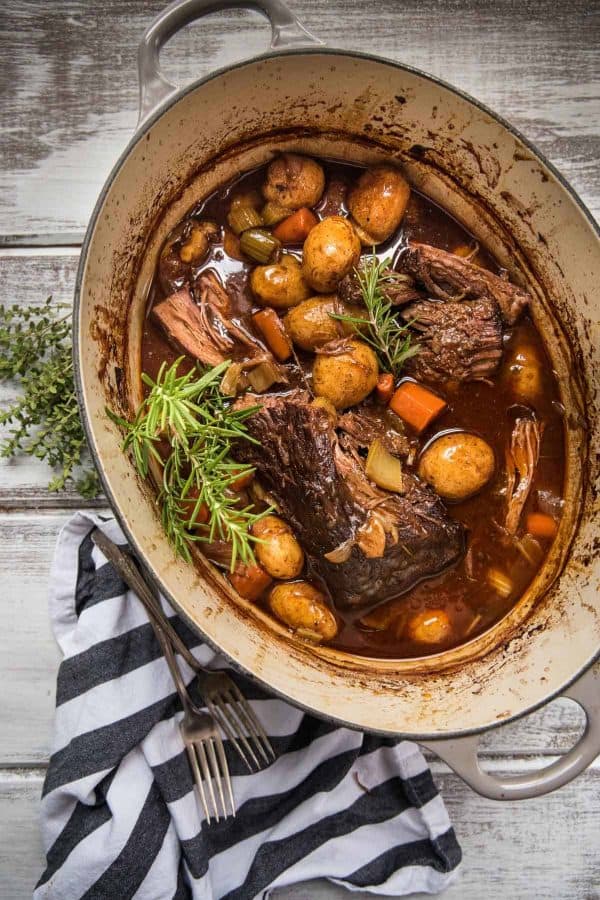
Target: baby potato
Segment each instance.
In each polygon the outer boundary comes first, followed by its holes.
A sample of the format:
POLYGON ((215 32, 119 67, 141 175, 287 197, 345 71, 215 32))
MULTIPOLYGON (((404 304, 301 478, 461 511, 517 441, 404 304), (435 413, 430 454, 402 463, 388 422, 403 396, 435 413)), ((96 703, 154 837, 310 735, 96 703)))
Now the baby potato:
POLYGON ((319 293, 332 293, 341 279, 357 266, 361 251, 361 243, 350 221, 342 216, 331 216, 324 219, 311 229, 304 243, 302 268, 305 279, 319 293))
POLYGON ((494 474, 495 464, 494 452, 488 443, 479 436, 466 432, 451 432, 435 439, 424 451, 419 462, 418 473, 421 478, 429 483, 440 496, 447 500, 457 502, 464 500, 481 490, 494 474))
POLYGON ((308 298, 312 292, 303 276, 301 266, 297 258, 290 254, 283 254, 278 262, 266 265, 256 266, 253 270, 250 277, 250 286, 258 301, 263 305, 268 305, 278 309, 287 309, 308 298))
POLYGON ((405 212, 410 196, 410 186, 400 172, 392 165, 384 164, 366 170, 360 177, 357 183, 348 196, 348 208, 352 216, 364 232, 378 243, 388 238, 397 228, 405 212))
POLYGON ((332 318, 332 314, 339 314, 350 315, 358 318, 366 317, 366 308, 345 304, 339 300, 335 294, 322 295, 305 300, 296 306, 285 316, 284 321, 288 333, 293 342, 302 349, 306 351, 312 351, 339 337, 352 334, 353 330, 351 324, 332 318))
POLYGON ((313 388, 316 395, 327 399, 339 410, 360 403, 376 386, 379 370, 377 358, 373 350, 365 343, 355 339, 345 341, 339 353, 318 353, 313 368, 313 388))
POLYGON ((281 579, 289 579, 297 577, 303 568, 304 560, 304 553, 288 524, 278 517, 273 515, 268 515, 256 522, 252 530, 253 534, 261 540, 255 544, 255 553, 258 561, 271 577, 281 579))
POLYGON ((527 344, 519 344, 511 353, 505 364, 505 373, 512 392, 520 399, 535 403, 540 397, 542 393, 542 364, 537 350, 534 346, 527 344))
POLYGON ((208 253, 210 243, 218 237, 219 229, 215 223, 208 221, 187 220, 178 225, 170 234, 161 251, 158 269, 161 285, 166 292, 173 292, 181 288, 188 278, 191 265, 197 265, 203 261, 208 253))
POLYGON ((325 177, 322 167, 314 160, 307 157, 291 153, 285 153, 273 160, 267 168, 266 179, 262 189, 265 200, 276 203, 290 210, 294 210, 304 207, 312 207, 321 199, 325 185, 325 177))
POLYGON ((453 630, 447 613, 442 609, 426 609, 414 615, 409 621, 407 627, 408 638, 416 642, 426 644, 434 644, 445 643, 451 639, 453 630))
POLYGON ((269 605, 275 616, 292 629, 314 640, 331 640, 337 633, 337 623, 335 617, 326 602, 325 596, 308 582, 298 581, 290 583, 280 584, 272 589, 269 594, 269 605))

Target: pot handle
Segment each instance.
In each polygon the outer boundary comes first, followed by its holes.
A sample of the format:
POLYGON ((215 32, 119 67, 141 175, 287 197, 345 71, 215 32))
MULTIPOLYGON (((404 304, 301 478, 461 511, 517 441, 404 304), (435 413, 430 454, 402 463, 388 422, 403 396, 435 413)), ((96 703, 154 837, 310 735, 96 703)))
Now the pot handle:
POLYGON ((286 48, 309 45, 323 45, 322 41, 310 33, 300 22, 282 0, 174 0, 154 21, 146 31, 138 49, 138 66, 140 93, 138 126, 148 118, 159 105, 178 90, 177 86, 168 80, 161 71, 159 61, 160 50, 174 34, 186 25, 197 19, 212 13, 233 8, 253 9, 263 14, 270 22, 272 33, 271 48, 286 48))
POLYGON ((473 789, 482 796, 496 800, 518 800, 538 797, 562 787, 584 771, 600 753, 600 665, 592 667, 561 695, 577 702, 583 709, 586 715, 586 724, 583 734, 574 746, 557 761, 535 772, 516 776, 499 776, 485 772, 480 767, 478 756, 479 735, 472 735, 462 738, 419 742, 441 758, 473 789))

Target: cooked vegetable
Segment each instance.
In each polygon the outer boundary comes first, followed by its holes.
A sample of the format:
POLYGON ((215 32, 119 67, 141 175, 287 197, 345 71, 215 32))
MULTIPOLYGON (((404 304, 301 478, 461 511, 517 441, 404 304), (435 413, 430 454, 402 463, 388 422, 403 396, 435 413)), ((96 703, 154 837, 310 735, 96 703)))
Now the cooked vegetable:
POLYGON ((227 218, 228 223, 232 231, 239 236, 245 231, 252 228, 257 228, 264 224, 260 213, 252 207, 240 204, 232 205, 227 218))
POLYGON ((280 204, 289 209, 295 210, 301 207, 312 207, 320 200, 325 184, 325 177, 322 167, 314 160, 297 154, 285 153, 271 161, 267 169, 266 179, 263 189, 263 194, 266 200, 280 204))
POLYGON ((240 596, 250 600, 257 600, 262 595, 272 582, 272 578, 261 566, 256 563, 246 564, 239 561, 236 566, 235 571, 229 574, 229 581, 240 596))
POLYGON ((424 431, 445 409, 447 405, 445 401, 428 389, 418 383, 410 381, 404 381, 398 387, 389 403, 390 409, 406 422, 418 433, 424 431))
POLYGON ((377 244, 388 238, 397 228, 404 214, 410 198, 410 185, 397 169, 390 165, 380 165, 364 171, 357 183, 348 196, 348 209, 355 220, 366 233, 365 239, 374 238, 377 244))
POLYGON ((314 297, 303 301, 292 309, 285 317, 285 326, 293 342, 303 350, 312 351, 339 337, 352 334, 355 330, 354 325, 337 319, 337 314, 351 316, 354 320, 359 321, 362 315, 364 321, 365 312, 363 308, 350 306, 342 303, 335 294, 314 297))
POLYGON ((302 268, 305 279, 317 291, 323 293, 333 292, 340 280, 358 264, 361 250, 360 242, 352 225, 348 220, 340 216, 332 216, 324 219, 312 228, 304 243, 302 268))
POLYGON ((240 206, 257 209, 263 200, 259 191, 255 189, 239 191, 232 196, 230 202, 230 209, 236 206, 240 206))
POLYGON ((376 350, 382 369, 398 377, 405 362, 419 352, 419 344, 412 345, 409 324, 399 323, 390 298, 393 297, 393 291, 402 281, 404 277, 390 268, 390 259, 379 261, 375 254, 370 259, 362 262, 360 267, 353 272, 352 281, 356 279, 367 313, 357 317, 351 313, 333 313, 333 317, 345 323, 358 333, 376 350), (368 324, 365 329, 365 317, 368 324))
POLYGON ((391 454, 385 447, 381 440, 375 439, 370 445, 365 468, 367 476, 380 487, 387 490, 399 493, 403 491, 402 465, 399 459, 391 454))
POLYGON ((453 636, 453 629, 447 613, 442 609, 426 609, 416 614, 409 620, 407 628, 409 637, 415 642, 425 644, 439 644, 449 642, 453 636))
POLYGON ((281 380, 280 373, 273 360, 267 359, 247 372, 246 377, 252 388, 255 392, 260 393, 266 391, 274 384, 281 380))
POLYGON ((516 347, 507 360, 505 371, 507 380, 515 396, 522 400, 534 402, 542 395, 542 364, 537 350, 533 345, 521 344, 516 347))
POLYGON ((386 533, 384 524, 381 518, 375 511, 371 510, 368 515, 365 522, 357 529, 355 537, 355 543, 366 558, 381 558, 385 555, 386 541, 386 533))
POLYGON ((537 537, 549 540, 553 540, 558 531, 558 525, 556 521, 552 516, 538 512, 527 514, 525 521, 525 527, 528 533, 537 537))
POLYGON ((466 432, 451 432, 434 439, 426 448, 419 461, 418 474, 433 487, 440 496, 449 501, 458 502, 464 500, 478 492, 487 484, 494 474, 495 466, 494 452, 488 443, 479 436, 466 432))
POLYGON ((209 251, 210 243, 218 237, 219 229, 214 222, 188 219, 181 223, 172 231, 162 249, 159 260, 158 270, 162 287, 168 293, 176 290, 182 286, 189 277, 190 265, 197 265, 205 259, 209 251))
POLYGON ((511 436, 510 446, 506 449, 507 493, 507 512, 505 526, 509 534, 515 534, 518 528, 523 509, 531 490, 535 472, 539 459, 542 430, 537 420, 530 418, 517 418, 511 436))
POLYGON ((292 211, 288 208, 276 202, 269 201, 264 206, 262 210, 262 217, 264 224, 270 227, 289 217, 292 211))
POLYGON ((327 605, 325 596, 308 582, 299 581, 290 583, 277 585, 269 593, 269 605, 274 614, 283 622, 295 631, 315 641, 330 640, 337 634, 337 623, 334 615, 327 605))
POLYGON ((237 410, 228 405, 220 390, 222 377, 229 364, 229 360, 205 372, 195 366, 183 375, 177 374, 183 357, 169 367, 163 361, 155 381, 144 372, 141 379, 149 390, 131 422, 106 409, 108 416, 126 432, 122 450, 131 450, 140 476, 147 478, 152 460, 162 469, 162 485, 158 498, 164 530, 177 553, 191 562, 190 545, 199 541, 210 542, 220 538, 231 543, 231 571, 239 559, 247 564, 255 561, 252 546, 255 540, 249 528, 265 515, 265 511, 257 513, 252 506, 241 509, 231 485, 253 467, 235 462, 230 455, 232 443, 242 441, 257 442, 247 432, 245 420, 259 408, 253 405, 237 410), (191 532, 198 523, 191 520, 186 500, 189 496, 208 507, 209 520, 205 530, 191 532), (159 450, 166 444, 169 452, 159 450))
POLYGON ((297 577, 302 570, 304 563, 304 553, 288 524, 278 517, 273 515, 268 515, 256 523, 253 533, 258 540, 255 551, 258 561, 273 578, 282 579, 291 579, 297 577))
POLYGON ((461 244, 455 247, 452 252, 456 255, 474 263, 476 262, 477 257, 479 250, 479 243, 474 241, 474 244, 461 244))
POLYGON ((225 372, 220 385, 220 391, 226 397, 234 397, 242 390, 248 386, 248 382, 244 371, 244 367, 243 363, 232 363, 225 372))
POLYGON ((246 470, 240 470, 241 474, 230 484, 230 489, 235 492, 242 492, 252 483, 255 477, 255 471, 251 468, 246 470))
POLYGON ((180 498, 180 507, 187 517, 188 527, 192 529, 197 526, 207 523, 210 515, 208 507, 201 498, 199 489, 195 486, 191 486, 184 495, 180 498))
POLYGON ((268 263, 281 246, 280 242, 269 232, 260 228, 250 228, 242 233, 240 240, 240 248, 243 253, 251 259, 263 264, 268 263))
POLYGON ((317 217, 308 208, 303 207, 279 223, 273 232, 274 236, 283 243, 303 243, 311 230, 318 222, 317 217))
POLYGON ((538 540, 531 533, 526 533, 520 540, 516 540, 515 545, 520 554, 525 558, 530 565, 534 566, 538 566, 544 554, 544 552, 538 540))
POLYGON ((272 308, 268 307, 258 312, 253 315, 253 320, 263 336, 269 348, 278 360, 282 362, 286 361, 292 354, 292 346, 283 324, 277 314, 272 308))
POLYGON ((489 568, 486 574, 486 581, 501 597, 508 598, 513 590, 513 584, 510 578, 502 571, 496 568, 489 568))
POLYGON ((239 238, 228 228, 224 228, 223 239, 223 249, 226 255, 232 258, 240 261, 244 261, 244 257, 241 250, 239 238))
POLYGON ((388 404, 394 392, 394 378, 392 374, 388 373, 384 373, 379 376, 376 387, 377 398, 381 403, 388 404))
POLYGON ((360 403, 376 386, 378 374, 378 363, 374 352, 368 345, 355 339, 343 339, 329 344, 319 350, 313 368, 313 388, 317 396, 326 397, 338 410, 360 403))
POLYGON ((279 261, 270 265, 255 267, 250 276, 250 284, 253 292, 260 304, 273 306, 277 309, 287 309, 310 297, 311 291, 303 276, 301 265, 293 255, 283 253, 279 261))

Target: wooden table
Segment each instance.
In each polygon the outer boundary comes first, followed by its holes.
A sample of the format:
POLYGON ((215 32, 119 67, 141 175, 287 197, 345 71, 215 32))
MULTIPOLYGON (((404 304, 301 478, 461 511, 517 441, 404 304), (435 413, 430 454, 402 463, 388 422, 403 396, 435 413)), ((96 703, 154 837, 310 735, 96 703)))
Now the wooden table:
MULTIPOLYGON (((136 124, 135 49, 144 28, 163 5, 162 0, 56 0, 51 5, 37 0, 5 1, 0 16, 0 160, 0 301, 37 303, 52 292, 56 300, 70 303, 81 239, 97 193, 136 124)), ((402 0, 292 0, 293 8, 307 26, 333 46, 379 53, 437 74, 480 99, 517 125, 562 171, 598 218, 600 211, 600 5, 581 0, 563 4, 518 0, 402 0)), ((28 897, 43 865, 37 820, 40 790, 49 753, 57 654, 47 620, 46 591, 49 565, 58 530, 73 510, 86 504, 73 494, 48 495, 44 488, 48 472, 28 459, 0 466, 0 899, 28 897)), ((449 898, 600 898, 600 762, 561 792, 536 801, 503 805, 480 799, 435 758, 431 763, 464 849, 463 876, 445 895, 449 898)), ((231 61, 261 52, 268 42, 268 26, 257 15, 238 12, 211 18, 175 37, 164 54, 165 69, 182 84, 231 61)), ((499 730, 484 740, 485 763, 491 770, 518 772, 535 768, 568 748, 581 728, 579 709, 568 701, 557 701, 522 723, 499 730)), ((310 884, 277 895, 308 900, 347 896, 343 890, 326 884, 310 884)), ((11 389, 0 387, 0 403, 11 399, 11 389)))

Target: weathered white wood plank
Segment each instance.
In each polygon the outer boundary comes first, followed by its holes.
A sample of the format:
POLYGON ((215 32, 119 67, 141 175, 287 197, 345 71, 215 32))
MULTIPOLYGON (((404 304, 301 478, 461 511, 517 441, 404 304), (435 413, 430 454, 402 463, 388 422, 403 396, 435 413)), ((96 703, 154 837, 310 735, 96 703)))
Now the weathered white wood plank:
MULTIPOLYGON (((40 765, 48 760, 54 705, 54 691, 59 654, 51 633, 47 609, 48 575, 58 532, 69 516, 67 512, 55 512, 0 515, 0 580, 2 601, 0 605, 0 684, 10 684, 10 690, 0 691, 0 720, 3 724, 0 742, 0 767, 8 765, 40 765)), ((482 747, 486 754, 547 754, 563 752, 571 746, 579 734, 582 718, 578 707, 570 701, 560 700, 537 712, 528 719, 502 728, 485 736, 482 747)))
MULTIPOLYGON (((161 0, 97 0, 92 4, 77 0, 59 0, 51 5, 31 0, 6 12, 0 37, 2 107, 0 111, 0 235, 81 232, 88 219, 96 196, 111 167, 133 132, 136 120, 137 94, 135 54, 141 35, 155 14, 166 4, 161 0)), ((600 101, 597 50, 600 34, 600 6, 581 0, 559 5, 550 0, 482 4, 476 0, 456 0, 441 5, 437 0, 373 0, 368 4, 355 0, 323 4, 322 0, 291 0, 291 5, 307 26, 332 46, 375 53, 424 69, 473 94, 519 127, 561 169, 596 213, 600 212, 600 171, 597 166, 600 101)), ((268 45, 268 27, 257 15, 238 11, 209 18, 175 37, 163 55, 166 71, 182 84, 228 63, 262 52, 268 45)))
MULTIPOLYGON (((600 767, 592 768, 576 782, 557 793, 526 803, 501 804, 478 797, 441 763, 434 763, 433 772, 454 823, 463 849, 464 863, 458 879, 444 894, 445 900, 502 900, 508 896, 520 900, 597 900, 600 896, 600 858, 598 854, 598 821, 597 798, 600 787, 600 767)), ((31 895, 31 891, 44 866, 38 823, 39 800, 44 772, 35 770, 25 773, 10 771, 0 772, 0 900, 20 900, 31 895)), ((283 900, 366 900, 374 895, 361 892, 351 894, 341 887, 322 881, 313 881, 273 892, 273 897, 283 900)), ((488 768, 505 771, 505 761, 491 760, 488 768)), ((515 769, 526 770, 531 764, 525 760, 514 760, 515 769)))

